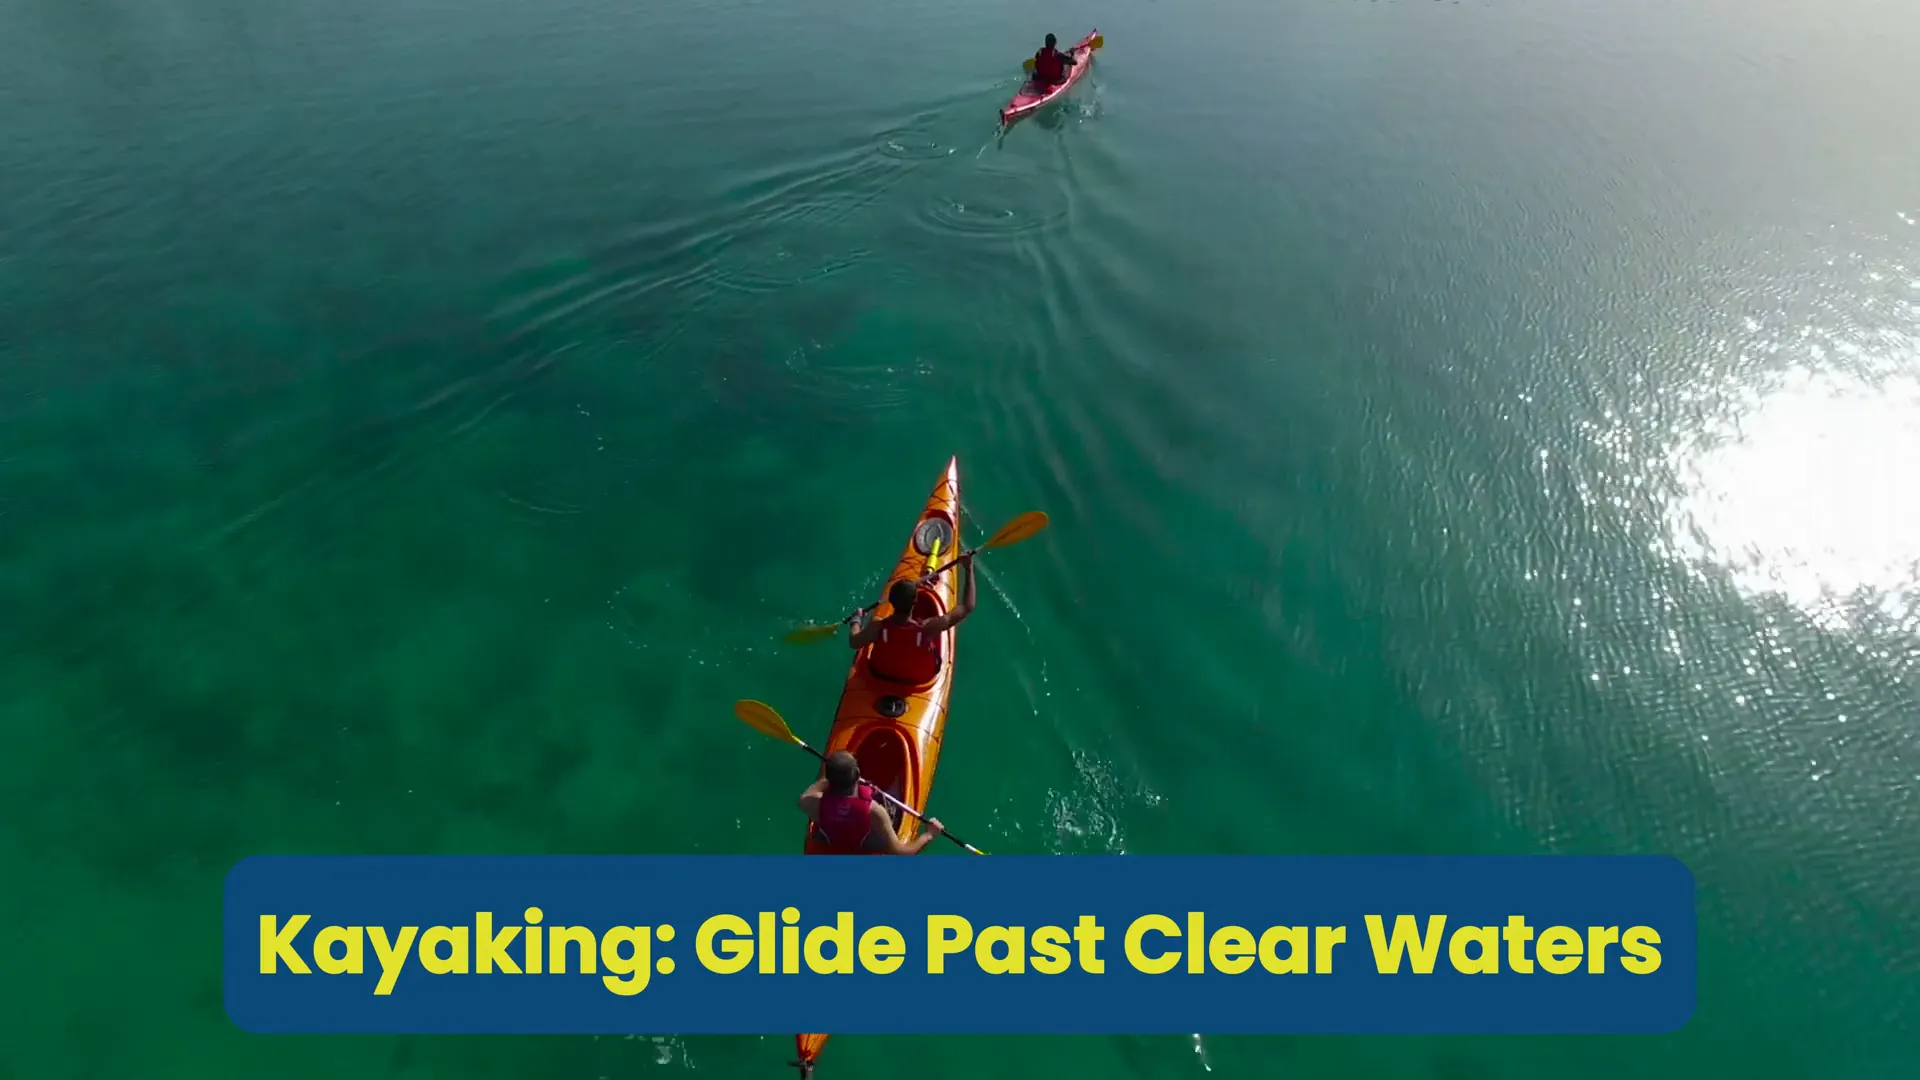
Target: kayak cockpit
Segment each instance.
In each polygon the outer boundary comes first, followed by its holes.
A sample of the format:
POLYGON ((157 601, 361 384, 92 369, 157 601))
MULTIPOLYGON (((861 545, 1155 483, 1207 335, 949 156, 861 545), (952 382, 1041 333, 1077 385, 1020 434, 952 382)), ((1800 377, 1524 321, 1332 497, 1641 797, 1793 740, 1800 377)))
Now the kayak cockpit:
MULTIPOLYGON (((890 726, 875 725, 853 749, 863 779, 876 788, 902 800, 907 797, 907 782, 910 776, 912 751, 900 733, 890 726)), ((889 802, 887 807, 897 832, 900 826, 901 810, 889 802)))

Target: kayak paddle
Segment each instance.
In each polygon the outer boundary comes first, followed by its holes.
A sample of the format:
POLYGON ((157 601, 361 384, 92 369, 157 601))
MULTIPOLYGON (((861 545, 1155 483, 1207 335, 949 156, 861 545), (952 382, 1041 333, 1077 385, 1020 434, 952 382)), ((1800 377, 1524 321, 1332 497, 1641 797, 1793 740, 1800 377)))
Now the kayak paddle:
POLYGON ((993 535, 984 543, 966 551, 927 576, 937 576, 954 567, 963 559, 986 550, 1011 546, 1030 538, 1048 526, 1050 520, 1044 511, 1031 511, 1018 516, 993 535))
MULTIPOLYGON (((982 544, 966 551, 930 575, 935 576, 953 567, 963 558, 988 550, 1010 546, 1030 538, 1048 526, 1049 518, 1043 511, 1031 511, 1018 516, 982 544)), ((802 644, 826 639, 870 609, 862 607, 835 623, 803 627, 785 635, 784 640, 789 643, 802 644)))
MULTIPOLYGON (((1091 49, 1100 49, 1104 47, 1104 39, 1103 35, 1096 35, 1088 44, 1091 49)), ((1029 74, 1032 74, 1035 68, 1035 61, 1033 57, 1029 57, 1023 63, 1023 70, 1029 74)))
MULTIPOLYGON (((737 717, 749 726, 771 737, 798 746, 824 761, 824 755, 796 736, 778 712, 764 703, 753 700, 741 700, 736 702, 734 711, 737 717)), ((925 816, 889 793, 875 788, 876 794, 889 803, 924 823, 925 816)), ((943 830, 942 835, 974 854, 983 856, 987 853, 962 840, 950 832, 943 830)))

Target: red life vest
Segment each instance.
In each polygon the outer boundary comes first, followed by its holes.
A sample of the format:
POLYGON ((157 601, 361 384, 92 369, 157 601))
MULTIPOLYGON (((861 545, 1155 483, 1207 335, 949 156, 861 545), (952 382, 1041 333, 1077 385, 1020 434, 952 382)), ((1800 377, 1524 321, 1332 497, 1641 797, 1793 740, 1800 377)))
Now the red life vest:
POLYGON ((889 680, 916 686, 930 682, 940 671, 939 635, 926 633, 916 624, 883 622, 869 656, 869 665, 880 676, 889 680))
POLYGON ((1067 67, 1057 49, 1043 47, 1035 56, 1035 80, 1047 83, 1057 82, 1064 78, 1067 67))
POLYGON ((871 810, 876 795, 872 785, 859 784, 853 796, 842 796, 829 790, 823 793, 818 809, 816 828, 833 854, 868 854, 866 843, 871 831, 871 810))

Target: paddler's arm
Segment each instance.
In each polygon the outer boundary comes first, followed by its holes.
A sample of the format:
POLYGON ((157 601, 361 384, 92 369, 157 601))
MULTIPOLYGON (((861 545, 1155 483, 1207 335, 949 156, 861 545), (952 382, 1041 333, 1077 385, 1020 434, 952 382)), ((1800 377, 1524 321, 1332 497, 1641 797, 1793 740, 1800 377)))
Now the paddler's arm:
POLYGON ((810 819, 817 817, 817 810, 828 784, 827 780, 823 777, 804 790, 798 801, 798 807, 810 819))
POLYGON ((917 855, 943 831, 943 827, 935 818, 927 818, 923 823, 922 829, 911 843, 902 842, 894 829, 892 819, 882 802, 876 800, 872 806, 872 835, 878 837, 891 855, 917 855))
POLYGON ((960 624, 974 611, 976 604, 976 572, 973 567, 973 555, 964 555, 958 565, 965 571, 966 583, 961 601, 947 614, 929 619, 923 626, 924 633, 937 634, 960 624))
POLYGON ((862 609, 850 625, 849 645, 857 651, 869 645, 878 637, 881 625, 880 620, 867 621, 872 609, 862 609))

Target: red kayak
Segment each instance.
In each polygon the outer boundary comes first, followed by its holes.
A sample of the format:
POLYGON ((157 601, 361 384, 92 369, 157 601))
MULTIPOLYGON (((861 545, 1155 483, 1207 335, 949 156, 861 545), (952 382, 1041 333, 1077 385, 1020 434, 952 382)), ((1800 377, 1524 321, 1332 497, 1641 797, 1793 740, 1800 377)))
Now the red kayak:
POLYGON ((1069 52, 1075 61, 1062 82, 1049 86, 1038 86, 1030 79, 1000 112, 1001 126, 1006 127, 1060 99, 1085 75, 1091 64, 1099 32, 1094 30, 1069 52))

